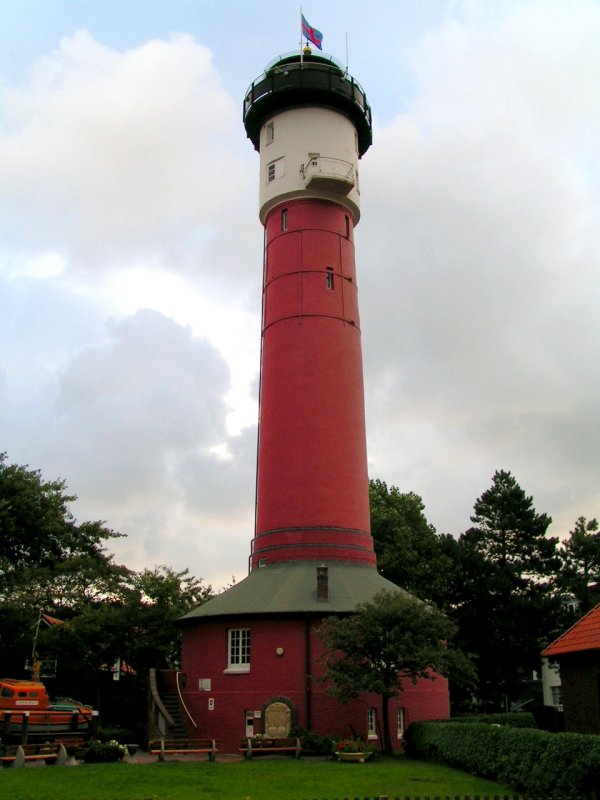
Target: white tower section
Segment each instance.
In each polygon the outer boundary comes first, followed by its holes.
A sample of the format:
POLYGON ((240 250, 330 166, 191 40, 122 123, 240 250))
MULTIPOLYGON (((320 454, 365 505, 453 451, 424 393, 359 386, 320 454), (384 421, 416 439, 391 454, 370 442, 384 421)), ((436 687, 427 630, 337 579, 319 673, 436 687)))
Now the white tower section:
POLYGON ((358 140, 355 125, 346 115, 335 110, 318 106, 305 106, 281 111, 267 120, 260 130, 260 219, 263 224, 269 211, 276 205, 294 199, 329 199, 346 207, 351 214, 355 226, 360 218, 358 172, 358 140))
POLYGON ((297 53, 278 57, 249 88, 244 99, 244 123, 249 137, 260 154, 260 220, 264 224, 270 211, 277 205, 292 200, 329 200, 347 209, 356 225, 360 218, 358 161, 372 143, 371 111, 364 91, 358 82, 332 57, 305 51, 302 57, 297 53))

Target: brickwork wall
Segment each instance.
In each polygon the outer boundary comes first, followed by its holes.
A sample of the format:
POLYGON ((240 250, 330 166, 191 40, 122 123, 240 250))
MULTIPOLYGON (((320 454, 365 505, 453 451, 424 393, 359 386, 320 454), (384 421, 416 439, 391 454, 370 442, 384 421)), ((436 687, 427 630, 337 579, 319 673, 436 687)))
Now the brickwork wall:
POLYGON ((595 653, 568 656, 560 661, 560 670, 563 692, 563 702, 565 725, 565 730, 569 732, 596 734, 600 734, 600 654, 595 653))
MULTIPOLYGON (((182 670, 187 674, 183 698, 198 728, 189 723, 189 735, 201 738, 219 738, 223 752, 235 752, 246 733, 246 711, 254 712, 254 734, 263 732, 264 709, 268 702, 287 698, 293 710, 294 722, 303 728, 308 726, 306 679, 305 620, 299 617, 283 618, 238 620, 227 621, 205 621, 184 631, 182 655, 182 670), (227 673, 227 629, 245 627, 251 628, 251 659, 250 672, 227 673), (210 691, 199 691, 199 682, 210 678, 210 691)), ((321 735, 367 736, 367 709, 376 708, 377 719, 381 725, 381 699, 374 695, 363 695, 357 700, 344 705, 326 692, 323 683, 318 680, 323 671, 319 661, 321 647, 317 632, 319 621, 313 620, 311 624, 310 646, 311 652, 311 703, 312 729, 321 735)), ((401 695, 390 703, 390 724, 392 740, 399 747, 400 743, 396 735, 397 708, 404 707, 407 726, 412 721, 445 718, 449 716, 448 686, 445 679, 438 677, 435 681, 423 680, 414 685, 407 681, 401 695)), ((380 740, 372 740, 375 747, 380 740)))

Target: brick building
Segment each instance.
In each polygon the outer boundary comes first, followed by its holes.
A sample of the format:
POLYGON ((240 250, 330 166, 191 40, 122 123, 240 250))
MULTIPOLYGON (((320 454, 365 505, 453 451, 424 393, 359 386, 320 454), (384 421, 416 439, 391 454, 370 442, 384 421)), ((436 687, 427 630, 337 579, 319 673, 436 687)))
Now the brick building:
POLYGON ((553 642, 542 652, 542 656, 559 663, 562 688, 562 703, 564 712, 565 730, 571 732, 600 734, 600 604, 592 609, 553 642))

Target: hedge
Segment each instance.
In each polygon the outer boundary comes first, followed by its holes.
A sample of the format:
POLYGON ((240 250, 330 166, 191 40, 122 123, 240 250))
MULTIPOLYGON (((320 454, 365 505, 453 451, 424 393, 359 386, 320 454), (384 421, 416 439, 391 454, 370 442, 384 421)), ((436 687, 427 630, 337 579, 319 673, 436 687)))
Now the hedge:
POLYGON ((467 725, 453 722, 421 722, 410 725, 405 736, 406 753, 415 758, 434 758, 446 764, 474 774, 508 784, 516 790, 539 796, 581 796, 597 791, 600 784, 600 737, 573 733, 551 733, 539 730, 475 723, 467 725))
POLYGON ((463 716, 453 717, 451 721, 459 723, 471 724, 484 723, 491 724, 508 725, 521 728, 538 728, 534 715, 529 712, 505 712, 507 713, 461 715, 463 716))

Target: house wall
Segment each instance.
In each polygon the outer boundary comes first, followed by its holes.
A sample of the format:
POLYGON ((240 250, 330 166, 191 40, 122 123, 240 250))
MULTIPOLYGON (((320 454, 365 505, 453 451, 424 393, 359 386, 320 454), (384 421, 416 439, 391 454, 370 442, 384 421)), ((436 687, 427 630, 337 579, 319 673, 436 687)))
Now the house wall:
POLYGON ((600 654, 596 652, 568 655, 560 659, 560 670, 563 692, 563 702, 565 721, 565 730, 570 732, 596 734, 600 734, 600 654))
MULTIPOLYGON (((189 723, 189 735, 219 739, 222 752, 235 752, 246 733, 247 712, 251 712, 255 735, 264 731, 264 710, 270 702, 282 699, 293 707, 292 725, 311 728, 320 735, 359 736, 366 738, 368 709, 375 708, 378 722, 377 738, 370 739, 373 745, 378 746, 381 734, 381 699, 375 695, 363 695, 357 700, 345 705, 327 693, 319 678, 324 673, 319 661, 322 650, 317 632, 319 623, 317 618, 283 617, 279 618, 220 621, 204 620, 183 631, 182 670, 187 675, 183 699, 197 727, 189 723), (248 672, 227 672, 227 636, 228 628, 248 627, 251 631, 251 664, 248 672), (210 682, 210 691, 201 690, 202 680, 210 682), (307 624, 309 632, 308 640, 309 662, 307 666, 307 624), (307 686, 307 671, 311 678, 307 686)), ((421 680, 415 685, 407 681, 400 696, 390 702, 390 730, 394 745, 400 747, 396 726, 398 708, 404 708, 405 725, 418 720, 447 718, 449 714, 448 686, 445 679, 438 677, 435 681, 421 680)))
POLYGON ((562 686, 560 670, 558 663, 547 658, 542 658, 541 663, 541 673, 543 697, 543 702, 544 706, 553 707, 560 711, 563 709, 562 696, 562 686))

